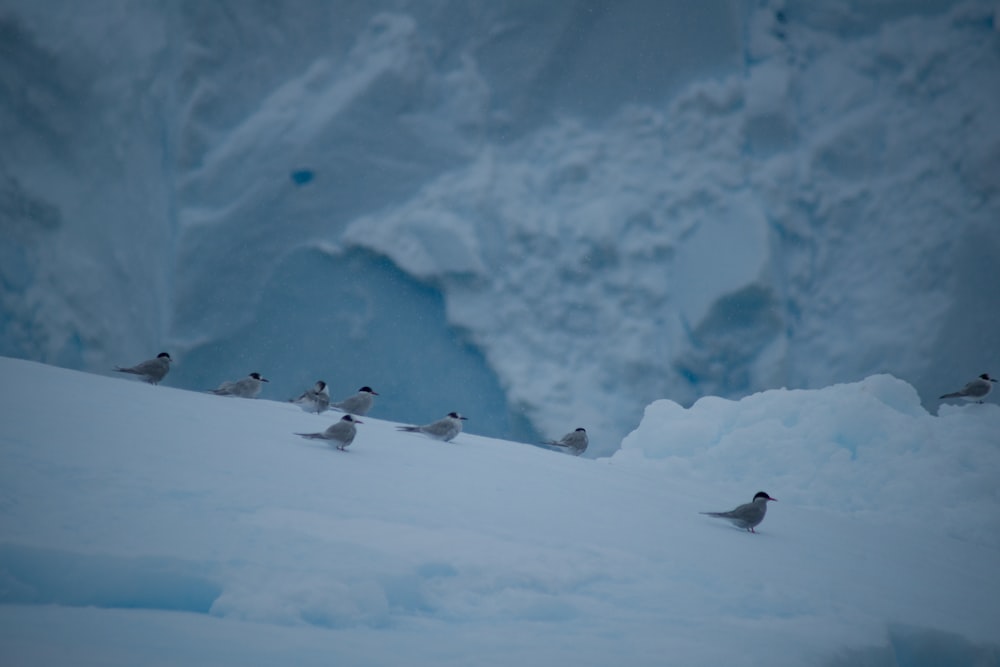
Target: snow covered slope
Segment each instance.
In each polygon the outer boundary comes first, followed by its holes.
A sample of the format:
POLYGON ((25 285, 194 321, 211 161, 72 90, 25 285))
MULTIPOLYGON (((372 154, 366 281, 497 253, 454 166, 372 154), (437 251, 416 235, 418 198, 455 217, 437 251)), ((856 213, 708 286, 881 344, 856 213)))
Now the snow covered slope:
POLYGON ((452 0, 353 3, 301 0, 291 12, 269 2, 2 0, 0 87, 0 353, 98 372, 169 350, 179 362, 169 383, 196 390, 257 370, 272 380, 269 398, 287 398, 322 377, 340 394, 367 384, 384 393, 385 414, 402 421, 453 408, 482 415, 482 433, 529 440, 587 426, 596 453, 610 454, 652 400, 670 398, 686 405, 707 394, 739 397, 767 387, 818 387, 887 372, 910 382, 925 400, 1000 364, 995 286, 1000 284, 1000 99, 997 7, 993 0, 704 2, 536 3, 452 0), (428 385, 448 404, 428 404, 428 385))
POLYGON ((1000 500, 991 481, 1000 473, 1000 408, 991 404, 948 408, 938 418, 923 411, 911 387, 886 375, 815 391, 767 392, 736 402, 706 398, 688 411, 670 402, 655 403, 615 457, 589 460, 474 435, 475 421, 451 444, 397 431, 391 422, 366 417, 352 448, 342 453, 292 435, 326 427, 332 417, 309 415, 286 403, 225 398, 0 358, 0 661, 4 664, 398 665, 403 655, 409 665, 821 665, 1000 665, 995 631, 1000 618, 1000 584, 994 574, 1000 547, 1000 500), (778 498, 755 536, 698 513, 742 503, 761 488, 778 498))

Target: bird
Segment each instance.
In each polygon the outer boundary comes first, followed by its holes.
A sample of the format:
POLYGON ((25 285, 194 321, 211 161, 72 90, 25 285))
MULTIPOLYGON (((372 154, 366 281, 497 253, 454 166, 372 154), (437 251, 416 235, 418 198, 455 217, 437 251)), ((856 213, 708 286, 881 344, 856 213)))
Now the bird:
POLYGON ((973 380, 968 383, 960 390, 940 396, 940 399, 957 398, 962 398, 968 401, 975 401, 979 403, 983 403, 983 399, 991 393, 994 384, 998 380, 990 377, 987 373, 983 373, 973 380))
POLYGON ((361 424, 362 422, 347 414, 338 421, 329 426, 325 431, 318 433, 295 433, 303 438, 325 440, 331 444, 336 443, 336 449, 346 452, 346 448, 351 445, 356 435, 356 424, 361 424))
POLYGON ((357 393, 337 403, 331 403, 329 407, 354 415, 364 416, 370 411, 374 404, 374 397, 380 395, 370 387, 364 386, 359 389, 357 393))
POLYGON ((589 444, 589 438, 585 429, 581 427, 565 435, 559 440, 548 440, 543 444, 565 448, 569 452, 578 456, 585 452, 589 444))
POLYGON ((120 372, 133 374, 142 376, 143 380, 151 384, 155 385, 162 381, 169 371, 172 360, 170 356, 167 352, 161 352, 156 358, 144 361, 134 366, 126 368, 116 366, 114 370, 120 372))
POLYGON ((732 510, 724 512, 702 512, 702 514, 718 518, 725 518, 735 525, 752 533, 757 533, 753 528, 762 522, 766 514, 768 501, 778 500, 761 491, 755 494, 752 502, 741 505, 732 510))
POLYGON ((261 376, 259 372, 252 372, 248 376, 237 381, 227 381, 222 384, 216 389, 210 391, 216 395, 231 396, 245 398, 256 398, 260 392, 262 387, 262 383, 270 381, 261 376))
POLYGON ((462 430, 462 421, 468 419, 456 412, 450 412, 447 416, 439 420, 429 424, 417 426, 397 426, 398 431, 422 433, 432 438, 444 441, 450 441, 458 435, 462 430))
POLYGON ((312 388, 307 390, 297 398, 289 400, 308 412, 321 413, 328 409, 330 404, 330 398, 326 383, 322 380, 318 380, 312 388))

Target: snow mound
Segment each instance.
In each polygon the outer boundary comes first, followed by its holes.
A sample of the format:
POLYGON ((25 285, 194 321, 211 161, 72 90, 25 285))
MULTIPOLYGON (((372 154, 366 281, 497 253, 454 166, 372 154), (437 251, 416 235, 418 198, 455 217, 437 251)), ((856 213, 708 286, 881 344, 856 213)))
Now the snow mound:
POLYGON ((65 664, 85 658, 94 664, 398 664, 400 654, 416 665, 662 665, 665 655, 683 665, 917 665, 994 666, 1000 663, 995 631, 1000 612, 1000 585, 995 577, 1000 499, 983 480, 1000 476, 996 438, 1000 407, 988 404, 946 408, 937 418, 924 412, 911 386, 887 375, 813 391, 768 391, 737 401, 703 399, 687 410, 665 400, 655 403, 615 457, 591 460, 476 435, 474 422, 450 444, 396 430, 396 423, 366 416, 351 449, 343 453, 293 434, 325 427, 332 420, 279 401, 232 399, 0 358, 4 414, 0 427, 0 654, 3 664, 65 664), (778 498, 755 536, 698 513, 742 503, 762 487, 778 498))
POLYGON ((982 511, 982 507, 1000 505, 1000 493, 995 482, 1000 466, 1000 440, 987 434, 1000 433, 1000 407, 993 404, 943 405, 937 417, 926 412, 912 386, 889 375, 877 375, 860 382, 814 390, 769 390, 734 401, 713 397, 702 398, 688 409, 665 399, 648 406, 640 426, 625 438, 615 459, 631 460, 636 454, 653 461, 667 474, 737 488, 751 478, 763 487, 782 490, 781 500, 925 528, 933 521, 935 528, 959 538, 1000 547, 1000 515, 982 511))

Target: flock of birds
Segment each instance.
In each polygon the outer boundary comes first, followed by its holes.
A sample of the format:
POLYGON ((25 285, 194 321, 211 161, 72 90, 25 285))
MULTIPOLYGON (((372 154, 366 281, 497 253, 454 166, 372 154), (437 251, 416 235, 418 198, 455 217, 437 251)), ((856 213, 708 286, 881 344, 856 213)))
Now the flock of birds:
MULTIPOLYGON (((322 440, 343 451, 353 443, 356 435, 356 425, 363 423, 355 416, 364 416, 370 411, 378 394, 370 386, 361 387, 355 394, 335 403, 331 402, 327 384, 321 380, 312 387, 290 401, 308 412, 322 413, 329 409, 335 409, 347 414, 322 432, 294 434, 304 438, 322 440)), ((761 490, 754 496, 752 501, 725 512, 703 512, 702 514, 730 521, 733 525, 752 533, 765 517, 768 502, 777 500, 761 490)), ((462 424, 467 418, 456 412, 451 412, 442 419, 423 425, 397 426, 398 431, 420 433, 437 440, 450 441, 462 432, 462 424)), ((172 359, 168 353, 162 351, 156 358, 144 361, 131 367, 115 367, 116 371, 140 376, 150 384, 158 384, 169 372, 172 359)), ((210 392, 217 395, 256 399, 267 380, 255 371, 243 379, 225 382, 210 392)), ((941 400, 955 398, 981 403, 990 393, 997 380, 984 373, 957 391, 940 396, 941 400)), ((588 448, 589 440, 585 428, 578 428, 559 439, 546 441, 547 445, 560 447, 576 455, 582 454, 588 448)))
MULTIPOLYGON (((352 444, 356 434, 356 425, 364 423, 356 417, 365 415, 372 409, 377 392, 368 386, 361 387, 357 393, 338 402, 331 402, 327 384, 320 379, 314 386, 290 401, 306 411, 320 414, 331 408, 346 413, 342 418, 322 432, 314 433, 295 433, 301 437, 327 441, 343 452, 352 444)), ((419 433, 438 440, 451 441, 462 431, 462 422, 468 419, 457 412, 451 412, 441 419, 424 425, 398 426, 399 431, 419 433)), ((150 384, 159 384, 169 372, 172 359, 168 353, 162 351, 156 358, 144 361, 130 367, 115 367, 115 371, 137 375, 150 384)), ((234 381, 227 381, 209 392, 217 395, 256 399, 267 380, 257 372, 252 372, 247 377, 234 381)), ((585 428, 578 428, 559 439, 547 441, 543 444, 562 448, 575 455, 583 454, 590 443, 585 428)))

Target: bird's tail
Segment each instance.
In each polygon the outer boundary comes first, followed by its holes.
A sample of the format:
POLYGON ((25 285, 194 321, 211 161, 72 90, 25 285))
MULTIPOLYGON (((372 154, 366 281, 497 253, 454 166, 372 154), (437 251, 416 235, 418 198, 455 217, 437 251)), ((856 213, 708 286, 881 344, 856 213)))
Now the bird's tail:
POLYGON ((954 393, 950 393, 940 396, 939 399, 962 397, 964 395, 960 392, 952 392, 954 393))
POLYGON ((115 371, 134 374, 139 374, 134 369, 130 368, 125 368, 117 366, 114 369, 115 371))
POLYGON ((721 512, 700 512, 701 514, 720 518, 725 518, 726 514, 727 513, 721 512))
POLYGON ((415 426, 397 426, 397 430, 407 432, 419 432, 419 427, 415 426))
POLYGON ((295 433, 295 435, 310 439, 320 439, 323 435, 320 433, 295 433))

